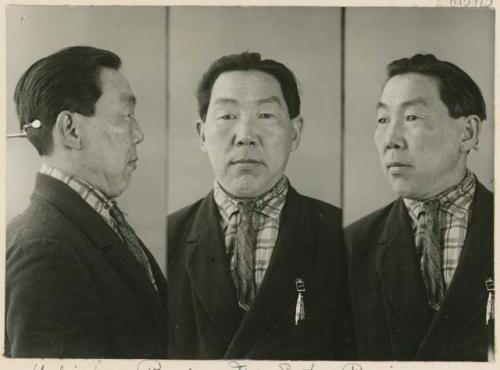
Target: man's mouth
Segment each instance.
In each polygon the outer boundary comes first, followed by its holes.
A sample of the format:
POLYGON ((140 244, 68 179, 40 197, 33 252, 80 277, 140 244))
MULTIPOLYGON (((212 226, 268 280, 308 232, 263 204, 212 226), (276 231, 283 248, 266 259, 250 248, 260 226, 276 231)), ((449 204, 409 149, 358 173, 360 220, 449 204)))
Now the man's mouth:
POLYGON ((253 159, 239 159, 231 161, 231 164, 241 164, 254 165, 263 164, 263 162, 253 159))
POLYGON ((128 165, 129 165, 134 168, 138 167, 137 166, 138 158, 135 158, 135 159, 128 161, 128 165))
POLYGON ((411 167, 411 165, 410 164, 401 162, 394 161, 386 164, 386 166, 388 169, 392 168, 396 168, 411 167))

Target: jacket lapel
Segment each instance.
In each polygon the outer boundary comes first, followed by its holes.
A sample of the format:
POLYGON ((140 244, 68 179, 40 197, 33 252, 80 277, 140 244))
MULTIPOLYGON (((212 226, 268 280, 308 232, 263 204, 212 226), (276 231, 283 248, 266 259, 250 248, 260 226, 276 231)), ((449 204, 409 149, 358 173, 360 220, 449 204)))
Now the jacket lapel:
MULTIPOLYGON (((194 222, 187 240, 186 266, 193 288, 210 320, 215 326, 223 339, 226 348, 232 339, 240 323, 240 314, 235 290, 230 273, 229 263, 226 254, 217 208, 211 192, 203 201, 194 222)), ((205 320, 203 317, 198 319, 205 320)))
MULTIPOLYGON (((303 276, 306 272, 303 268, 310 266, 308 253, 313 249, 308 246, 315 242, 306 216, 308 212, 303 209, 303 205, 296 191, 290 186, 280 222, 279 234, 271 260, 263 281, 258 291, 253 304, 245 316, 224 357, 229 358, 242 357, 254 345, 264 338, 269 331, 283 319, 284 313, 297 300, 297 294, 295 288, 295 281, 299 274, 304 278, 307 286, 307 276, 303 276)), ((290 321, 290 326, 294 325, 290 321)))
POLYGON ((158 309, 160 314, 164 311, 158 294, 154 289, 145 272, 133 257, 114 230, 98 215, 94 209, 89 205, 73 190, 63 183, 46 175, 38 174, 34 196, 39 196, 52 204, 62 212, 65 216, 73 221, 86 235, 95 247, 99 249, 108 262, 118 270, 131 279, 138 287, 137 291, 141 294, 158 309))
POLYGON ((420 347, 417 358, 429 359, 447 342, 457 335, 470 319, 483 305, 487 298, 487 292, 485 286, 485 280, 489 277, 493 277, 493 196, 477 181, 477 188, 473 205, 472 221, 469 227, 464 245, 457 268, 440 310, 438 311, 426 337, 420 347))
POLYGON ((386 314, 393 338, 394 346, 404 345, 405 348, 417 348, 427 330, 429 323, 429 316, 426 295, 417 258, 409 216, 402 200, 398 199, 393 205, 382 233, 379 239, 379 246, 377 254, 377 272, 380 278, 383 293, 390 303, 390 307, 386 307, 386 314))
POLYGON ((156 260, 150 251, 145 247, 145 252, 148 257, 152 270, 153 274, 158 290, 163 309, 166 309, 167 305, 167 283, 164 275, 156 260))
MULTIPOLYGON (((164 314, 164 308, 158 291, 156 291, 144 270, 134 258, 128 250, 126 246, 120 241, 120 244, 114 244, 110 247, 103 250, 103 254, 110 264, 127 276, 131 278, 140 288, 136 290, 139 291, 156 307, 160 314, 164 314)), ((158 284, 158 288, 160 289, 161 284, 158 284)))

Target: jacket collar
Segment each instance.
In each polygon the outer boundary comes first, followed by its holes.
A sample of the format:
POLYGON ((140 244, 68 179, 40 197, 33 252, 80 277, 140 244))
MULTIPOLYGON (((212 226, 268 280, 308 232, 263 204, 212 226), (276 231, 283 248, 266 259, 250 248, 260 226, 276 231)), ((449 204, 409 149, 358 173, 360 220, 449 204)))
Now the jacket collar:
POLYGON ((116 233, 96 211, 75 191, 60 181, 49 176, 40 173, 37 174, 35 190, 32 196, 32 200, 41 199, 50 203, 60 211, 66 217, 74 222, 86 236, 90 241, 89 245, 98 248, 109 263, 122 273, 132 278, 134 282, 138 285, 138 289, 155 307, 163 312, 162 303, 157 293, 148 278, 146 273, 129 252, 123 242, 116 233))
POLYGON ((399 199, 394 204, 389 214, 384 228, 379 238, 376 259, 376 266, 383 292, 390 304, 390 308, 387 309, 388 319, 392 326, 399 325, 392 333, 396 345, 402 341, 397 337, 411 335, 410 341, 417 347, 427 331, 430 320, 425 289, 421 276, 409 216, 403 201, 399 199))
POLYGON ((307 286, 312 257, 314 237, 307 217, 310 213, 305 209, 306 205, 302 202, 297 192, 290 187, 280 224, 279 234, 271 260, 265 276, 255 298, 254 303, 246 314, 225 355, 226 358, 242 357, 254 345, 264 338, 271 329, 284 319, 290 319, 284 312, 295 304, 297 297, 295 282, 298 277, 302 278, 307 286))
POLYGON ((464 245, 457 268, 444 300, 441 308, 436 315, 418 351, 417 358, 427 359, 432 358, 434 354, 465 327, 468 320, 480 309, 484 308, 484 303, 487 299, 487 293, 485 282, 487 278, 493 278, 493 195, 478 182, 474 198, 472 214, 472 221, 469 225, 464 245))
POLYGON ((229 262, 225 250, 217 207, 213 198, 214 193, 210 192, 201 203, 188 236, 186 254, 186 268, 194 290, 199 298, 202 306, 221 336, 225 348, 230 342, 240 322, 240 314, 237 302, 236 292, 231 279, 229 268, 229 262))
POLYGON ((300 275, 305 275, 300 266, 309 266, 307 254, 308 246, 313 240, 308 220, 299 196, 294 189, 290 187, 280 223, 280 231, 269 267, 252 306, 241 322, 236 293, 229 271, 229 262, 226 254, 216 206, 211 192, 203 201, 199 209, 189 235, 186 265, 190 279, 205 311, 220 333, 226 345, 225 358, 235 358, 243 355, 253 345, 265 337, 266 333, 283 318, 283 312, 296 300, 295 279, 300 275))
POLYGON ((417 351, 416 359, 430 359, 446 342, 459 333, 486 298, 485 280, 493 275, 493 197, 478 181, 473 206, 472 221, 468 229, 466 238, 458 266, 441 308, 432 320, 428 315, 425 291, 415 250, 413 235, 410 224, 409 216, 402 200, 398 200, 394 203, 378 241, 379 245, 376 258, 377 270, 383 290, 392 308, 386 311, 392 326, 401 325, 392 334, 394 343, 400 343, 399 337, 410 335, 417 351))

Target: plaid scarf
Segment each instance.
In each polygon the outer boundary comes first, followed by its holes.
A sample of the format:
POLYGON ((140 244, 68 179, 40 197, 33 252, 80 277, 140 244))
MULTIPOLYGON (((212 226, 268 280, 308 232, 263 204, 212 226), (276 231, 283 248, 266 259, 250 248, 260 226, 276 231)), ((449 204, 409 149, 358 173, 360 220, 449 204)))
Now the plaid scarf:
MULTIPOLYGON (((281 211, 285 203, 286 195, 288 191, 288 180, 284 175, 273 188, 258 198, 253 199, 256 203, 253 215, 253 225, 256 235, 255 258, 254 270, 256 286, 259 287, 263 279, 270 262, 273 250, 278 236, 281 211)), ((235 266, 234 252, 237 227, 239 220, 238 203, 243 201, 230 195, 222 188, 218 182, 215 182, 214 189, 214 198, 219 210, 221 226, 224 236, 226 251, 230 259, 230 263, 231 273, 233 273, 235 266)))
MULTIPOLYGON (((469 170, 464 178, 459 184, 434 198, 439 201, 439 216, 440 244, 442 247, 442 271, 446 289, 452 280, 455 271, 458 265, 461 252, 463 248, 468 226, 471 218, 471 208, 476 187, 476 178, 469 170)), ((424 201, 420 201, 404 199, 405 205, 410 215, 413 229, 416 233, 418 219, 423 209, 424 201)), ((419 239, 419 235, 415 235, 415 240, 419 239)))

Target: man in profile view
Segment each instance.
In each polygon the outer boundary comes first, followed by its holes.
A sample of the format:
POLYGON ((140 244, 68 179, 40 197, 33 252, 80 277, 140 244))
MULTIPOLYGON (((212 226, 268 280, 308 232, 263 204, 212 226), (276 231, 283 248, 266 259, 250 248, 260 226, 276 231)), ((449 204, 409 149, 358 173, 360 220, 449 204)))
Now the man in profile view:
POLYGON ((14 97, 21 128, 41 156, 41 166, 29 207, 9 224, 7 229, 5 354, 12 357, 103 358, 165 358, 167 349, 166 281, 157 263, 125 219, 115 200, 129 185, 138 161, 137 145, 145 139, 134 115, 136 99, 126 79, 120 72, 121 59, 112 52, 91 47, 76 46, 64 49, 37 61, 24 73, 17 85, 14 97))
POLYGON ((485 361, 488 357, 488 347, 492 348, 493 312, 493 196, 467 167, 467 155, 478 143, 481 124, 486 118, 484 99, 478 86, 465 72, 452 63, 439 60, 432 55, 417 55, 397 60, 388 65, 388 76, 378 104, 375 140, 384 172, 398 199, 387 206, 368 215, 346 228, 346 241, 349 248, 351 293, 359 355, 364 360, 485 361))
POLYGON ((212 189, 206 197, 168 216, 168 258, 170 333, 170 358, 210 359, 231 358, 274 359, 338 359, 350 357, 351 336, 348 330, 350 314, 342 245, 341 212, 335 206, 298 194, 284 174, 290 153, 299 147, 303 121, 300 112, 300 100, 294 75, 286 66, 273 60, 263 60, 258 52, 223 56, 213 63, 200 81, 197 97, 200 120, 196 124, 201 150, 207 154, 216 178, 212 189))

